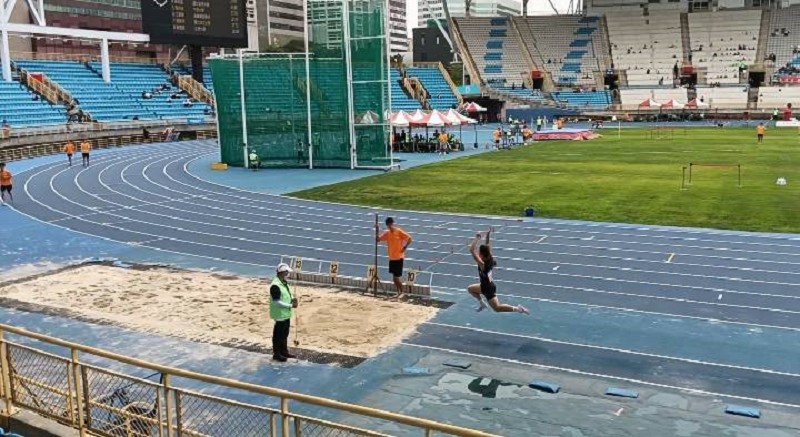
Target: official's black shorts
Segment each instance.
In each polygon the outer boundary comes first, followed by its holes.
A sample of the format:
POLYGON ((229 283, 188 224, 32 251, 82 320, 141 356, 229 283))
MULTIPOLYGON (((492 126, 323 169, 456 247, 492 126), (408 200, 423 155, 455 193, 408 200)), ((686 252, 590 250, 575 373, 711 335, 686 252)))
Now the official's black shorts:
POLYGON ((757 136, 758 140, 763 140, 764 135, 762 134, 758 134, 757 136))
POLYGON ((82 157, 85 158, 89 158, 90 154, 88 153, 82 153, 82 157))
POLYGON ((486 297, 487 301, 492 299, 496 297, 496 286, 493 282, 486 285, 482 285, 481 288, 481 293, 486 297))
POLYGON ((12 185, 3 185, 5 186, 0 186, 0 192, 6 192, 11 193, 12 189, 12 185))
POLYGON ((389 272, 395 277, 403 277, 403 266, 404 262, 403 258, 398 260, 389 260, 389 272))
POLYGON ((68 153, 66 154, 68 158, 72 158, 73 154, 72 153, 68 153))

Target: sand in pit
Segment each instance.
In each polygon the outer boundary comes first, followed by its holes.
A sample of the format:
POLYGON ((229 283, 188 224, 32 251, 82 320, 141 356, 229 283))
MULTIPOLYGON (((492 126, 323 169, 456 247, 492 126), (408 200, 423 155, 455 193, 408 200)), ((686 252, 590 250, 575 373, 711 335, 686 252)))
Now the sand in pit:
MULTIPOLYGON (((0 288, 0 296, 28 303, 66 310, 94 319, 98 319, 134 329, 214 343, 245 343, 271 347, 272 322, 269 318, 269 281, 161 268, 138 270, 106 266, 90 265, 43 276, 0 288)), ((377 299, 335 289, 294 285, 293 290, 300 300, 299 322, 293 321, 291 343, 294 339, 294 330, 299 325, 299 340, 303 349, 367 358, 399 342, 414 331, 415 327, 433 317, 437 310, 430 307, 377 299)))

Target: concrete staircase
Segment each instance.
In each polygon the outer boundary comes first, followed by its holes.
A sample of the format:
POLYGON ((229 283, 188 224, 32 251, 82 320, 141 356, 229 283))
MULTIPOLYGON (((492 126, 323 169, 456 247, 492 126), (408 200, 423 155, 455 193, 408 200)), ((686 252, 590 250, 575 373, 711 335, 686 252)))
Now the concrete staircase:
MULTIPOLYGON (((532 51, 522 34, 519 28, 519 24, 515 18, 510 19, 511 26, 514 30, 516 35, 524 49, 524 53, 526 60, 531 68, 530 69, 531 71, 536 70, 540 71, 544 78, 544 91, 549 92, 555 90, 555 85, 549 72, 545 70, 542 66, 537 65, 532 56, 532 51)), ((530 83, 529 78, 526 78, 526 82, 530 83)))
POLYGON ((771 10, 762 10, 760 30, 758 43, 755 61, 756 65, 764 65, 764 60, 768 54, 767 52, 768 46, 768 40, 770 36, 770 24, 771 10))
POLYGON ((472 84, 477 84, 483 87, 484 82, 469 50, 464 40, 460 28, 455 20, 451 18, 450 21, 450 27, 453 31, 451 36, 452 36, 461 56, 463 64, 470 76, 472 84))
POLYGON ((688 17, 688 13, 680 13, 680 18, 682 39, 683 61, 684 65, 689 65, 690 63, 689 59, 691 54, 691 43, 689 22, 688 17))

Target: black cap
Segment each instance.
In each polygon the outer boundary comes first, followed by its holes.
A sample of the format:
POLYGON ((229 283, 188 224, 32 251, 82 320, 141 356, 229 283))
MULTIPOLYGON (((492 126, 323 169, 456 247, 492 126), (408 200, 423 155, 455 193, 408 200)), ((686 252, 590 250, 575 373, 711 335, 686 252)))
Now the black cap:
POLYGON ((387 217, 385 221, 385 223, 387 226, 392 224, 394 223, 394 219, 391 217, 387 217))

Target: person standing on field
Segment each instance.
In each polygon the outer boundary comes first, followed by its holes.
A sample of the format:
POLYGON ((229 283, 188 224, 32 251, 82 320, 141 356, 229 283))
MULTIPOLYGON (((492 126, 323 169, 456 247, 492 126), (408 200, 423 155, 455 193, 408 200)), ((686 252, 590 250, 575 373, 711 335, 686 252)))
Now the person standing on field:
POLYGON ((757 131, 757 143, 761 144, 762 142, 763 144, 763 140, 766 130, 766 128, 763 122, 761 124, 760 122, 756 129, 757 131))
MULTIPOLYGON (((403 285, 402 281, 404 258, 407 249, 413 240, 411 236, 399 227, 394 225, 394 219, 388 216, 385 221, 387 230, 377 236, 377 241, 385 241, 387 245, 389 260, 389 271, 393 277, 393 281, 397 290, 397 298, 403 294, 403 285)), ((378 232, 378 226, 376 223, 376 236, 378 232)))
POLYGON ((90 162, 91 143, 87 140, 84 140, 80 146, 82 157, 82 164, 84 167, 88 167, 90 162))
POLYGON ((5 198, 7 193, 10 202, 13 202, 12 190, 13 184, 13 180, 12 173, 6 169, 6 164, 0 161, 0 204, 5 205, 5 198))
POLYGON ((289 273, 292 273, 292 269, 285 263, 280 263, 276 269, 276 276, 274 277, 270 287, 270 317, 275 321, 272 338, 273 360, 281 362, 285 362, 290 358, 296 358, 296 355, 290 353, 288 349, 288 344, 291 325, 291 321, 294 311, 298 306, 298 301, 294 296, 287 281, 289 273))

